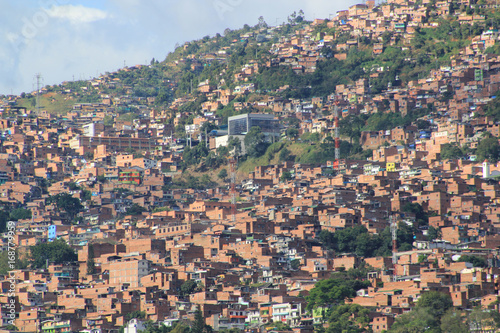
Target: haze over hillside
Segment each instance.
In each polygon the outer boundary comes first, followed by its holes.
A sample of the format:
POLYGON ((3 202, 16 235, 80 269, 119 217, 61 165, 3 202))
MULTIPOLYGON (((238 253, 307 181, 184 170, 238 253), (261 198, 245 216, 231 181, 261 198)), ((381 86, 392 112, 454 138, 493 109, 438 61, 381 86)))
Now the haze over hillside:
POLYGON ((321 0, 278 0, 270 1, 228 0, 200 1, 196 0, 176 1, 153 0, 146 3, 135 0, 76 1, 60 0, 32 1, 28 0, 2 1, 3 10, 0 16, 0 30, 4 32, 0 37, 0 64, 0 94, 18 94, 35 90, 34 77, 37 72, 43 75, 43 84, 53 85, 65 81, 85 79, 116 70, 126 65, 146 64, 153 58, 162 59, 179 43, 222 32, 227 28, 236 29, 246 23, 256 25, 258 16, 263 16, 271 24, 283 23, 291 12, 303 9, 307 18, 327 17, 356 2, 352 0, 344 2, 321 0))

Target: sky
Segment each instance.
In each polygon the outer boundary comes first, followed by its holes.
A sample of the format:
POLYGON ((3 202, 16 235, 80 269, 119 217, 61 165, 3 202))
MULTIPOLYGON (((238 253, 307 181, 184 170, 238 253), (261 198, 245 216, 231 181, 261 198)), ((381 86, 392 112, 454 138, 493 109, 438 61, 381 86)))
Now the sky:
POLYGON ((234 29, 242 28, 244 24, 255 25, 261 15, 270 26, 286 22, 288 16, 295 11, 304 10, 306 20, 334 17, 335 13, 361 1, 349 0, 342 1, 332 0, 0 0, 0 86, 0 95, 36 91, 36 74, 41 74, 41 86, 50 85, 73 80, 88 79, 129 66, 150 63, 151 59, 164 60, 167 54, 175 49, 175 45, 221 33, 227 28, 234 29))

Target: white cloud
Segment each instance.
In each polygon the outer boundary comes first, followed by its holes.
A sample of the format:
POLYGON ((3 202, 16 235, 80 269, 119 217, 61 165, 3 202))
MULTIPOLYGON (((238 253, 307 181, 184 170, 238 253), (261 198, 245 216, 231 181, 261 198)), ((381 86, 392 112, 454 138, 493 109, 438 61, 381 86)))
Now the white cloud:
POLYGON ((85 7, 81 5, 64 5, 62 6, 53 6, 46 11, 50 17, 62 19, 67 20, 74 24, 83 23, 88 23, 105 19, 109 16, 106 12, 95 8, 91 8, 85 7))

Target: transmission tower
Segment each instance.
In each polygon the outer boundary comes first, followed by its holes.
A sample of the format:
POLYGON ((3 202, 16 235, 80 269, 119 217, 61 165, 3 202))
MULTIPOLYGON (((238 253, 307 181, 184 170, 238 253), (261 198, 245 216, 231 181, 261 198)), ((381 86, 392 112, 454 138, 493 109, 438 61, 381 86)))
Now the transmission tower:
POLYGON ((232 222, 235 223, 236 221, 236 191, 235 187, 236 179, 236 167, 235 169, 236 164, 236 160, 234 156, 232 156, 229 161, 230 165, 230 174, 231 182, 230 186, 231 204, 231 208, 232 222))
POLYGON ((394 266, 397 262, 397 227, 398 229, 397 223, 397 219, 390 215, 389 218, 391 232, 392 240, 392 260, 394 266))
POLYGON ((39 98, 40 96, 41 82, 43 79, 41 73, 37 73, 35 76, 37 89, 36 90, 36 114, 39 115, 40 113, 40 103, 39 98))
POLYGON ((339 128, 339 101, 338 96, 335 100, 334 113, 334 123, 335 131, 334 135, 335 143, 335 161, 334 166, 339 167, 340 155, 340 149, 339 128))

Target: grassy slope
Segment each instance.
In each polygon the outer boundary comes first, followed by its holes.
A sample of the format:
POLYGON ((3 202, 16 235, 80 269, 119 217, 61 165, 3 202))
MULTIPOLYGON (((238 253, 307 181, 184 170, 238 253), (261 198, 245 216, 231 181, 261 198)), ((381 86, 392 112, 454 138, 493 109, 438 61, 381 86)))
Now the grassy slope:
MULTIPOLYGON (((48 113, 52 114, 61 115, 65 115, 68 111, 72 110, 73 105, 77 102, 71 97, 66 97, 66 96, 54 93, 49 93, 41 96, 40 100, 41 108, 47 110, 48 113)), ((34 110, 35 108, 32 103, 33 98, 24 98, 17 101, 17 106, 25 107, 29 110, 34 110)))
POLYGON ((281 145, 280 149, 268 149, 266 153, 262 157, 252 159, 248 159, 239 165, 238 171, 242 176, 247 175, 251 172, 258 166, 262 166, 280 163, 279 158, 279 154, 281 150, 286 147, 291 153, 293 155, 299 157, 315 148, 309 144, 299 143, 294 143, 288 142, 281 145))

